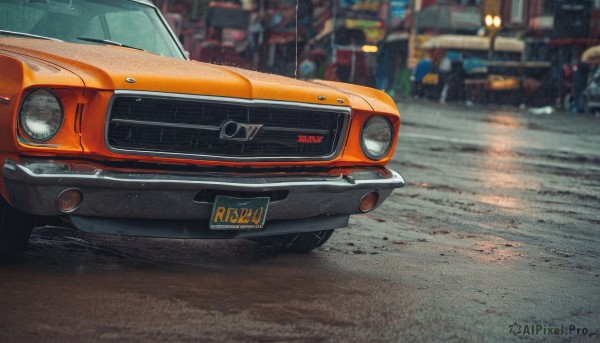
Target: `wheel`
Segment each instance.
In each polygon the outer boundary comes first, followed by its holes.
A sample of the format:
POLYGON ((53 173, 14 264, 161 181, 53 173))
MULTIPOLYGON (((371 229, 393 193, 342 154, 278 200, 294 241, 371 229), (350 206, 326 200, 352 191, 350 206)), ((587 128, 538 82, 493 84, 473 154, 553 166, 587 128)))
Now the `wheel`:
POLYGON ((253 238, 252 240, 260 245, 277 252, 283 251, 285 252, 302 253, 306 253, 319 247, 325 243, 331 236, 334 230, 324 230, 320 231, 290 234, 265 237, 253 238))
POLYGON ((581 111, 582 109, 583 113, 593 114, 599 109, 590 107, 590 98, 586 96, 583 96, 583 98, 581 101, 581 111))
POLYGON ((0 196, 0 259, 8 259, 16 257, 22 254, 27 244, 32 230, 35 225, 35 216, 18 211, 11 206, 0 196))

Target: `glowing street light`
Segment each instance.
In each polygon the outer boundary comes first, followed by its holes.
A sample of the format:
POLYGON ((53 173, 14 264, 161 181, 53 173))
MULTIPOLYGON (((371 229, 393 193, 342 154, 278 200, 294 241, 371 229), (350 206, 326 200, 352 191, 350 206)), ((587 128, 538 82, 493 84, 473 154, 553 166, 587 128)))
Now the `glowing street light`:
POLYGON ((486 27, 491 27, 493 24, 493 16, 490 14, 489 14, 485 16, 485 21, 486 27))
POLYGON ((484 19, 485 24, 490 35, 490 44, 488 54, 488 59, 491 59, 493 54, 496 36, 496 32, 500 30, 502 23, 501 17, 497 15, 487 14, 484 19))
POLYGON ((502 21, 500 17, 498 16, 494 16, 493 21, 493 25, 494 27, 499 28, 501 27, 502 21))
POLYGON ((501 20, 500 16, 494 16, 490 14, 487 14, 484 20, 487 28, 490 29, 498 29, 500 28, 502 23, 502 18, 501 20))

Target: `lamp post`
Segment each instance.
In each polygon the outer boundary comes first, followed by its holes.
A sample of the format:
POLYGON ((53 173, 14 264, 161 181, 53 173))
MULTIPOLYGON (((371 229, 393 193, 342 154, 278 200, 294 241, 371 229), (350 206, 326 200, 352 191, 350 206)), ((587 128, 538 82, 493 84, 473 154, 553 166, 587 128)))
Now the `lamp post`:
POLYGON ((490 35, 490 43, 488 53, 488 60, 491 60, 493 56, 495 42, 497 33, 500 29, 502 24, 502 20, 500 16, 497 15, 487 14, 484 19, 487 30, 490 35))

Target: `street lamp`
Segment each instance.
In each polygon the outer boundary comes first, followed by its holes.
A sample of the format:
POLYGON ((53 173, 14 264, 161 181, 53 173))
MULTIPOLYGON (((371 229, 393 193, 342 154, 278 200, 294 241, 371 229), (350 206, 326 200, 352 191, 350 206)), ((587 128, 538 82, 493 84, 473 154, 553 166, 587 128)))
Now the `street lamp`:
POLYGON ((494 27, 499 29, 502 23, 502 21, 500 17, 498 16, 494 16, 493 21, 493 25, 494 27))
POLYGON ((488 60, 492 59, 497 31, 499 31, 501 27, 502 23, 501 17, 497 15, 487 14, 484 19, 485 24, 487 29, 490 34, 490 44, 488 54, 488 60))
POLYGON ((491 27, 493 24, 493 16, 490 14, 489 14, 485 16, 485 23, 487 28, 491 27))

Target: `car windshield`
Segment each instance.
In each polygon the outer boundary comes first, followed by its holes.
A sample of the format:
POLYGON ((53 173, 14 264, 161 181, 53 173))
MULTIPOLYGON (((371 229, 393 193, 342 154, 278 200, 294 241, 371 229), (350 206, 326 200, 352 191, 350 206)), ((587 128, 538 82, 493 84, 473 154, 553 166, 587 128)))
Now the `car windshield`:
POLYGON ((0 0, 0 36, 12 35, 17 36, 21 33, 63 40, 67 42, 86 44, 105 44, 126 46, 165 56, 183 59, 184 55, 175 42, 174 38, 170 33, 155 8, 135 1, 111 0, 0 0))

